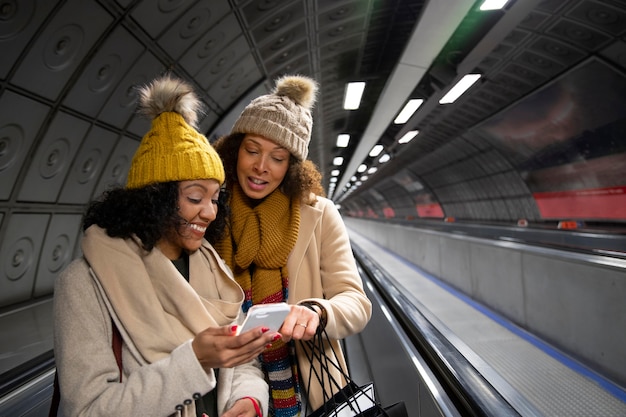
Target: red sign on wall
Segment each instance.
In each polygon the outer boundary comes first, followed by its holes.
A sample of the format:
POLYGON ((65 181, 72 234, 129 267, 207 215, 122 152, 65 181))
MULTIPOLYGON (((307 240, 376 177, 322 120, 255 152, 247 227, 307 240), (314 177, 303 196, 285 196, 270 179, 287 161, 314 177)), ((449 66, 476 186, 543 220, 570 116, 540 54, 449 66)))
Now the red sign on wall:
POLYGON ((534 193, 533 195, 542 217, 546 219, 560 219, 564 218, 587 219, 618 219, 623 220, 626 216, 626 186, 616 187, 568 191, 534 193))
POLYGON ((419 216, 419 217, 426 218, 430 217, 431 218, 443 218, 444 214, 441 206, 437 203, 432 203, 428 204, 416 204, 416 210, 419 216))

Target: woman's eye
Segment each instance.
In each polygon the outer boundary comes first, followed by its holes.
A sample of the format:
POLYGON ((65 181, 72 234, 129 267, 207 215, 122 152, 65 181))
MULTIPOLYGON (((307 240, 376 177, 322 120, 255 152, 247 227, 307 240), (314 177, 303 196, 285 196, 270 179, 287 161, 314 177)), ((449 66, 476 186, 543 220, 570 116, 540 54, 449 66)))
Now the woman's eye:
POLYGON ((219 202, 219 200, 217 199, 213 199, 211 200, 212 204, 217 205, 219 202))
POLYGON ((201 203, 201 199, 199 199, 188 197, 188 201, 189 201, 194 204, 199 204, 201 203))

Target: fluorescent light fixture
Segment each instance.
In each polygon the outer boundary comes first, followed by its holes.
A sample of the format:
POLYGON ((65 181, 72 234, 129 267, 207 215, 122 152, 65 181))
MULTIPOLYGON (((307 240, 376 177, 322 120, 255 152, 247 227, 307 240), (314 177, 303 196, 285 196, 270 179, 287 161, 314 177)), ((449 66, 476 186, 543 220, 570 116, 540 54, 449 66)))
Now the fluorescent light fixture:
POLYGON ((339 175, 340 174, 340 170, 336 169, 331 171, 331 176, 335 177, 339 175))
POLYGON ((383 150, 383 146, 379 144, 376 144, 371 150, 369 154, 369 156, 374 157, 378 156, 382 151, 383 150))
POLYGON ((350 135, 348 134, 340 134, 337 136, 337 140, 336 145, 338 147, 343 148, 347 147, 349 143, 350 135))
POLYGON ((369 174, 374 174, 377 170, 379 168, 375 167, 371 167, 367 172, 369 174))
POLYGON ((454 102, 482 76, 481 74, 466 74, 449 92, 440 99, 439 104, 449 104, 454 102))
POLYGON ((391 158, 389 154, 385 154, 379 159, 379 163, 384 163, 390 160, 391 158))
POLYGON ((357 181, 357 177, 356 176, 352 176, 351 179, 352 183, 353 182, 357 181))
POLYGON ((333 165, 337 166, 341 166, 343 164, 344 158, 342 157, 335 157, 333 160, 333 165))
POLYGON ((497 10, 501 9, 505 6, 508 1, 509 0, 485 0, 481 6, 480 5, 480 9, 481 11, 492 10, 497 10))
POLYGON ((336 177, 332 177, 329 179, 330 183, 335 183, 337 182, 337 178, 336 177))
POLYGON ((357 168, 357 172, 361 173, 365 171, 367 168, 368 167, 364 164, 362 164, 357 168))
POLYGON ((364 175, 360 177, 360 181, 365 182, 363 181, 367 181, 368 177, 367 175, 364 175))
POLYGON ((365 86, 365 82, 353 82, 347 84, 345 92, 344 103, 344 109, 349 110, 354 110, 359 108, 360 103, 361 99, 365 86))
POLYGON ((410 99, 406 104, 394 121, 394 124, 402 124, 406 123, 415 112, 423 103, 424 99, 410 99))
POLYGON ((398 141, 399 144, 402 144, 410 142, 419 132, 418 130, 411 130, 401 137, 398 141))

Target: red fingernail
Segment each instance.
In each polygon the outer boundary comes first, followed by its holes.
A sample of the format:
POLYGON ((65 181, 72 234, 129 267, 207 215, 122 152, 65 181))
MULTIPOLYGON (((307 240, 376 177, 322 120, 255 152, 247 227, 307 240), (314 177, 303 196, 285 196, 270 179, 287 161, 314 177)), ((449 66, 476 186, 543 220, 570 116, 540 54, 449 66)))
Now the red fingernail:
POLYGON ((277 334, 272 338, 272 341, 277 341, 277 340, 281 339, 281 335, 277 334))
POLYGON ((268 344, 265 346, 267 349, 271 348, 272 344, 268 344))
POLYGON ((268 329, 270 328, 264 327, 263 327, 262 330, 263 334, 264 333, 270 330, 268 329))
POLYGON ((233 332, 237 332, 236 331, 238 327, 237 325, 233 325, 231 328, 232 333, 233 332))

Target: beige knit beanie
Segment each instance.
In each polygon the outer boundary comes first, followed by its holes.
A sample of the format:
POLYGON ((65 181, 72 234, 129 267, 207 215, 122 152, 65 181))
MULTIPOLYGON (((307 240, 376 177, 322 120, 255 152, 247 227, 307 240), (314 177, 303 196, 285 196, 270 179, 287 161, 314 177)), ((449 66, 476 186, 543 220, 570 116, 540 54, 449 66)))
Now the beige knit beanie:
POLYGON ((316 82, 309 77, 298 75, 288 75, 277 79, 275 88, 270 94, 261 96, 253 100, 243 111, 231 130, 231 134, 240 133, 250 133, 262 136, 273 141, 289 150, 291 154, 300 160, 305 160, 308 154, 308 146, 310 141, 313 121, 311 114, 311 109, 315 103, 318 87, 316 82))
POLYGON ((183 81, 171 77, 168 75, 154 80, 151 84, 140 89, 140 112, 152 118, 151 128, 144 136, 133 158, 127 180, 126 188, 139 188, 154 183, 201 179, 215 179, 221 184, 225 179, 225 173, 221 159, 204 135, 195 130, 201 103, 190 85, 183 81))

